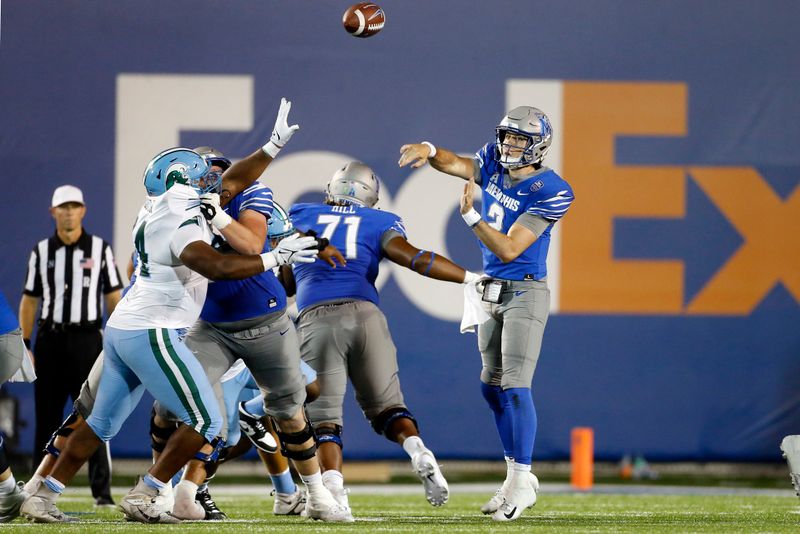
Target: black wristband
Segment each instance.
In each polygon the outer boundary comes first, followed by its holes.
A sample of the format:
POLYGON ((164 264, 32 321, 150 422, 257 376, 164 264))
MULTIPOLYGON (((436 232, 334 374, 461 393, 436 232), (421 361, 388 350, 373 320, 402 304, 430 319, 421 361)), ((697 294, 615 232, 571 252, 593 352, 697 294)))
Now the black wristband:
POLYGON ((320 253, 321 252, 330 244, 328 239, 326 238, 318 238, 317 241, 317 249, 320 253))
POLYGON ((31 347, 31 340, 29 339, 23 338, 23 341, 25 346, 29 351, 31 347))

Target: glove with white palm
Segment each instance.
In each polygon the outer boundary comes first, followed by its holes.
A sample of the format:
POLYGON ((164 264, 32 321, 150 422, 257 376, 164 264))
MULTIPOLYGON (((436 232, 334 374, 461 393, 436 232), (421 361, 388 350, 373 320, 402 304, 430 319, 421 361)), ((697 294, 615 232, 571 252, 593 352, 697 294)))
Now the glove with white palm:
POLYGON ((265 153, 274 159, 285 144, 289 141, 292 136, 300 127, 296 124, 289 126, 287 121, 289 112, 291 109, 291 102, 282 97, 275 124, 270 139, 262 148, 265 153))
POLYGON ((277 266, 296 263, 314 263, 318 254, 317 241, 314 237, 306 236, 302 237, 297 233, 280 240, 274 250, 261 254, 265 272, 277 266))

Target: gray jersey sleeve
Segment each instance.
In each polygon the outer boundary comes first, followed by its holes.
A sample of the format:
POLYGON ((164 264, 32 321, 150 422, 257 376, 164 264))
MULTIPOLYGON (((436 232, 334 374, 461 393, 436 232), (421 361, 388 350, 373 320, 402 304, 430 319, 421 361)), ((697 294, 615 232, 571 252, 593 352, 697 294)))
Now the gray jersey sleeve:
POLYGON ((552 223, 541 217, 527 213, 523 213, 516 219, 515 224, 519 224, 533 232, 538 238, 547 228, 552 223))
POLYGON ((389 229, 381 235, 381 249, 384 250, 390 241, 396 237, 405 237, 401 233, 393 229, 389 229))
POLYGON ((473 177, 477 185, 481 185, 481 174, 480 170, 481 168, 481 164, 480 160, 476 157, 477 158, 473 158, 473 177))

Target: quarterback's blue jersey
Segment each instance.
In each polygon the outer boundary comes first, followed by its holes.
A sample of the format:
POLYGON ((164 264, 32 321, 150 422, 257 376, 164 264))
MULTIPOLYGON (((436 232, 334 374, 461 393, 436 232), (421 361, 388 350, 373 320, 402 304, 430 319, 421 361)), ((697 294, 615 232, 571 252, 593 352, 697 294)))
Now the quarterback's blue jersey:
POLYGON ((378 265, 384 254, 381 246, 382 238, 387 231, 394 231, 406 238, 406 233, 400 218, 392 213, 355 205, 336 206, 324 204, 305 204, 293 205, 289 214, 291 221, 297 229, 303 232, 313 230, 321 237, 327 238, 346 257, 347 265, 333 269, 325 262, 319 259, 311 264, 297 264, 293 266, 297 289, 297 306, 300 311, 319 302, 344 299, 363 300, 378 304, 378 294, 374 284, 378 271, 378 265))
POLYGON ((508 176, 507 170, 503 168, 497 159, 496 143, 491 143, 484 146, 475 156, 480 169, 480 186, 482 190, 482 219, 499 231, 506 234, 515 221, 525 212, 545 219, 552 222, 532 245, 513 261, 505 264, 479 240, 479 244, 482 251, 484 272, 490 276, 510 280, 541 280, 547 276, 546 260, 550 241, 550 233, 554 223, 564 215, 574 200, 574 195, 571 186, 552 170, 544 168, 533 176, 513 184, 508 176))
POLYGON ((19 328, 19 325, 17 317, 12 310, 3 293, 0 293, 0 335, 6 334, 19 328))
MULTIPOLYGON (((201 315, 202 319, 209 322, 232 322, 256 317, 286 308, 286 292, 271 270, 243 280, 220 281, 209 284, 207 296, 201 315)), ((257 181, 235 197, 223 209, 237 221, 244 210, 252 210, 262 214, 269 220, 273 209, 272 190, 257 181)), ((215 236, 213 247, 220 248, 226 243, 221 236, 215 236)), ((267 239, 262 252, 271 250, 267 239)))

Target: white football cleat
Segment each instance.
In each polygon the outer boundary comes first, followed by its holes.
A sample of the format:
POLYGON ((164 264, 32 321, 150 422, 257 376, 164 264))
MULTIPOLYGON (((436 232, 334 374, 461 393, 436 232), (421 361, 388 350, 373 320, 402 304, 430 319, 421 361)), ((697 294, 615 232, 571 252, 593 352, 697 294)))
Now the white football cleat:
POLYGON ((20 508, 23 503, 30 495, 22 489, 24 485, 20 480, 10 494, 0 497, 0 523, 10 522, 20 515, 20 508))
POLYGON ((426 498, 431 505, 436 506, 440 506, 446 503, 449 497, 449 486, 441 471, 433 454, 430 450, 426 449, 412 457, 412 466, 415 473, 423 483, 426 498))
POLYGON ((327 488, 321 485, 320 490, 316 494, 308 493, 306 508, 307 516, 312 519, 330 522, 355 522, 350 508, 340 505, 327 488))
POLYGON ((512 521, 518 519, 525 510, 535 505, 539 486, 537 477, 531 473, 525 472, 517 472, 510 483, 503 503, 492 516, 492 519, 496 521, 512 521))
POLYGON ((274 490, 270 493, 274 496, 273 515, 303 515, 306 508, 306 504, 307 500, 305 491, 297 485, 295 493, 289 494, 278 493, 274 490))
POLYGON ((504 502, 509 480, 508 478, 503 484, 495 493, 480 509, 483 514, 494 514, 504 502))
POLYGON ((787 461, 790 471, 790 479, 798 497, 800 497, 800 435, 791 435, 783 438, 780 447, 784 457, 787 461))
POLYGON ((144 483, 143 479, 140 477, 137 482, 136 486, 124 497, 120 503, 120 508, 123 512, 127 520, 145 523, 155 523, 172 524, 179 523, 182 521, 171 514, 169 510, 167 500, 155 489, 144 483))
POLYGON ((19 512, 23 517, 37 523, 61 523, 78 522, 78 518, 68 516, 59 510, 54 501, 45 498, 37 495, 30 495, 21 505, 19 512))
POLYGON ((171 515, 181 520, 196 521, 201 521, 205 519, 206 513, 201 504, 194 499, 176 498, 172 508, 171 515))

